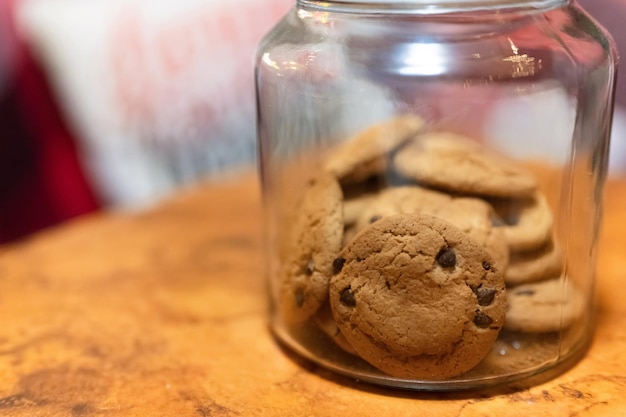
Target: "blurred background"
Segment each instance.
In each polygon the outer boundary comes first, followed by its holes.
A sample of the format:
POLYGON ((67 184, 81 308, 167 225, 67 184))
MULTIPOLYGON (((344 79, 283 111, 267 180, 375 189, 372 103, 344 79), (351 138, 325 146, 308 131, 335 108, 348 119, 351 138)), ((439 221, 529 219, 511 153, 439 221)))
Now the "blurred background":
MULTIPOLYGON (((74 217, 102 209, 135 209, 156 203, 178 187, 199 178, 209 178, 248 167, 255 162, 255 117, 252 63, 255 49, 262 36, 293 6, 294 0, 27 0, 0 0, 0 245, 74 217)), ((580 4, 613 34, 622 53, 626 57, 626 0, 579 0, 580 4)), ((610 175, 626 174, 626 76, 618 79, 617 105, 613 130, 610 175)))

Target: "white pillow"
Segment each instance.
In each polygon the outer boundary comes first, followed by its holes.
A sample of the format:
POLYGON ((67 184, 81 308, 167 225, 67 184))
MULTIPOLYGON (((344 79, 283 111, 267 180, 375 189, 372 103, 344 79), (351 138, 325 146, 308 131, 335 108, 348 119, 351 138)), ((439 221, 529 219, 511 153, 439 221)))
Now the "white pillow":
POLYGON ((95 188, 107 203, 120 206, 139 205, 155 201, 183 182, 253 161, 255 153, 255 129, 253 75, 253 56, 259 40, 293 4, 293 0, 176 0, 24 0, 19 4, 17 14, 18 28, 49 74, 62 110, 78 138, 84 166, 95 188))

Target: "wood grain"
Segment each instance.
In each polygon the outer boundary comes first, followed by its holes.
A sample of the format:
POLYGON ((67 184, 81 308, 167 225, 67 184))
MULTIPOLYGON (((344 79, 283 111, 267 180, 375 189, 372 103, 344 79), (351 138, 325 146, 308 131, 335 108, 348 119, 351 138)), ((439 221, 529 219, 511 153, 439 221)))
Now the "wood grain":
POLYGON ((584 357, 568 371, 548 381, 519 384, 485 392, 426 394, 380 388, 337 377, 281 349, 267 331, 262 261, 259 192, 255 178, 248 176, 219 185, 207 184, 180 192, 175 198, 155 208, 134 213, 113 212, 81 219, 0 250, 0 415, 8 417, 57 416, 178 416, 361 416, 365 415, 478 417, 483 416, 626 416, 626 288, 623 278, 626 273, 625 243, 626 229, 626 182, 609 183, 598 270, 598 321, 595 339, 584 357))

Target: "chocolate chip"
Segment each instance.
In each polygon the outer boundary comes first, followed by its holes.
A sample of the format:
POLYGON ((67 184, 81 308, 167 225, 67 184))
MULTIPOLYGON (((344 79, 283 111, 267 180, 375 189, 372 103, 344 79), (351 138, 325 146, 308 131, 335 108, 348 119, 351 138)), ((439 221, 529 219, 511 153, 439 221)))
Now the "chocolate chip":
POLYGON ((530 289, 526 289, 528 290, 519 290, 515 292, 515 295, 526 296, 531 296, 535 294, 535 291, 530 289))
POLYGON ((341 291, 340 296, 340 302, 344 305, 351 308, 356 307, 356 301, 353 293, 350 286, 348 286, 341 291))
POLYGON ((315 269, 315 264, 313 260, 309 260, 305 268, 305 274, 309 276, 310 276, 314 273, 315 269))
POLYGON ((476 326, 480 328, 488 328, 493 322, 493 320, 487 315, 483 312, 479 310, 476 310, 474 319, 473 321, 476 326))
POLYGON ((372 224, 376 222, 382 218, 383 217, 379 215, 375 215, 370 218, 369 223, 372 224))
POLYGON ((301 288, 297 288, 294 293, 295 299, 295 300, 297 307, 302 307, 304 303, 305 298, 304 294, 304 290, 301 288))
POLYGON ((491 305, 495 297, 496 291, 495 289, 485 288, 478 288, 475 292, 476 295, 480 306, 486 306, 491 305))
POLYGON ((336 258, 333 262, 333 270, 335 274, 337 274, 341 272, 346 261, 346 259, 342 258, 336 258))
POLYGON ((440 251, 436 258, 437 262, 444 268, 450 268, 456 266, 456 254, 452 249, 446 248, 440 251))
POLYGON ((489 271, 491 269, 491 265, 488 261, 484 261, 482 264, 483 268, 487 271, 489 271))

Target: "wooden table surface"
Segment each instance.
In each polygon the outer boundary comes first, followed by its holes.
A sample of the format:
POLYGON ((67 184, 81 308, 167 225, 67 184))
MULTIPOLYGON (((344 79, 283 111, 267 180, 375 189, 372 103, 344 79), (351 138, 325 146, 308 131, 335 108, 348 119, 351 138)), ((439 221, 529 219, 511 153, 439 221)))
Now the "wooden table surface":
POLYGON ((107 213, 83 218, 40 234, 24 242, 0 248, 0 417, 112 416, 172 417, 211 416, 477 416, 626 416, 626 243, 626 182, 611 182, 607 189, 607 202, 598 269, 599 314, 595 339, 583 359, 563 374, 538 384, 522 383, 487 392, 427 394, 380 388, 338 377, 281 349, 267 331, 261 252, 259 193, 256 180, 250 175, 218 185, 206 184, 182 191, 156 208, 136 213, 107 213))

